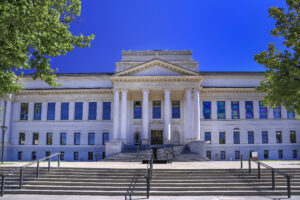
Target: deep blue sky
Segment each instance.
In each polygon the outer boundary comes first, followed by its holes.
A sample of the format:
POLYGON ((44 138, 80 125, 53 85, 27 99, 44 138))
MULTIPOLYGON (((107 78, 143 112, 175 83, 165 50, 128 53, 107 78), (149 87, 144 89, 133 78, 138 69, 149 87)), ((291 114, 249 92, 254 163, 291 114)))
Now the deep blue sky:
POLYGON ((268 7, 273 6, 285 7, 285 0, 229 0, 225 1, 219 0, 214 1, 202 0, 82 0, 82 22, 75 22, 71 24, 71 31, 75 34, 82 33, 95 35, 95 39, 91 44, 91 48, 78 48, 64 56, 54 58, 51 64, 54 68, 58 67, 60 73, 114 72, 115 63, 121 59, 121 50, 154 50, 159 49, 166 50, 193 50, 193 57, 199 64, 199 71, 260 71, 264 70, 263 66, 257 64, 254 60, 254 54, 266 50, 268 42, 274 42, 279 46, 281 41, 270 36, 270 31, 274 26, 274 20, 268 17, 268 7))

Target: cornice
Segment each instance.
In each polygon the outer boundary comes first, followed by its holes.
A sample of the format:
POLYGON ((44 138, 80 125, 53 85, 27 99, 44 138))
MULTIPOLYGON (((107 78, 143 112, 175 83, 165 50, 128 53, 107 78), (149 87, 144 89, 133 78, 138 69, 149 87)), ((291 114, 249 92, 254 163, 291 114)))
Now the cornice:
POLYGON ((197 81, 201 82, 202 80, 202 76, 115 76, 111 77, 111 79, 113 82, 119 81, 117 82, 159 82, 172 82, 176 81, 180 82, 189 81, 197 81))
MULTIPOLYGON (((200 92, 203 93, 230 93, 228 92, 235 93, 260 93, 262 92, 258 92, 254 89, 256 88, 200 88, 200 92)), ((264 94, 263 92, 262 94, 264 94)))
POLYGON ((17 96, 22 95, 41 95, 58 94, 109 94, 113 93, 113 90, 111 89, 61 89, 53 90, 49 89, 51 90, 22 90, 20 91, 16 94, 17 96))

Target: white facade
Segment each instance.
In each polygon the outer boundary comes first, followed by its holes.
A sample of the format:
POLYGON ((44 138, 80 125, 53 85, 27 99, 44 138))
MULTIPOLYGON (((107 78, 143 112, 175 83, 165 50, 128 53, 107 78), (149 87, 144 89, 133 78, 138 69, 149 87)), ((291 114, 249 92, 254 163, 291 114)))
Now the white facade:
POLYGON ((6 117, 1 113, 1 118, 9 128, 5 136, 5 160, 32 160, 32 152, 36 152, 37 158, 44 157, 46 153, 64 152, 64 160, 74 160, 74 152, 78 152, 78 160, 88 160, 89 151, 92 160, 96 159, 96 153, 100 160, 106 150, 110 154, 121 150, 123 144, 134 146, 137 134, 143 144, 157 142, 179 144, 187 144, 193 141, 205 141, 205 133, 211 133, 211 144, 206 143, 205 147, 212 160, 236 160, 236 150, 247 159, 250 150, 257 151, 259 159, 264 159, 264 153, 268 152, 268 159, 300 159, 300 120, 288 119, 287 111, 282 105, 280 118, 274 119, 272 107, 267 109, 267 119, 261 119, 259 109, 259 102, 265 95, 254 90, 264 78, 264 73, 258 72, 198 72, 198 63, 193 60, 191 51, 122 51, 122 61, 116 63, 116 73, 58 74, 58 80, 63 86, 53 89, 40 80, 33 81, 30 76, 23 77, 24 89, 17 94, 9 96, 1 100, 1 108, 6 100, 6 117), (218 119, 217 101, 225 101, 225 119, 218 119), (251 101, 253 105, 253 119, 246 119, 246 101, 251 101), (210 119, 204 119, 203 102, 211 102, 210 119), (232 101, 238 101, 238 119, 232 119, 232 101), (91 111, 89 102, 96 102, 96 114, 95 119, 90 119, 89 115, 91 111), (41 103, 41 119, 34 119, 35 111, 35 103, 41 103), (55 112, 53 121, 48 119, 49 111, 49 103, 55 103, 55 112), (76 115, 81 115, 75 109, 77 102, 82 102, 82 119, 76 119, 76 115), (67 119, 62 119, 62 104, 68 102, 67 119), (254 143, 249 145, 248 134, 249 130, 254 132, 254 143), (29 107, 21 120, 21 103, 29 107), (220 132, 225 132, 225 144, 220 144, 219 139, 220 132), (74 145, 74 133, 80 133, 79 145, 74 145), (33 133, 39 133, 38 144, 33 145, 33 133), (52 143, 47 145, 46 133, 52 133, 52 143), (267 144, 262 142, 262 131, 267 131, 267 144), (239 132, 239 144, 234 144, 234 132, 239 132), (66 133, 66 145, 61 144, 61 133, 66 133), (280 144, 276 139, 276 134, 281 131, 282 142, 280 144), (94 133, 93 143, 89 144, 88 133, 94 133), (104 145, 103 134, 109 135, 109 141, 104 145), (20 140, 20 132, 25 134, 24 144, 20 140), (179 106, 180 115, 176 109, 175 105, 179 106), (137 105, 136 112, 137 118, 134 114, 135 105, 137 105), (177 119, 172 115, 177 111, 177 119), (291 133, 296 135, 291 141, 291 133), (221 153, 226 156, 221 158, 221 153), (162 138, 158 135, 162 132, 162 138), (282 152, 282 158, 278 157, 282 152))

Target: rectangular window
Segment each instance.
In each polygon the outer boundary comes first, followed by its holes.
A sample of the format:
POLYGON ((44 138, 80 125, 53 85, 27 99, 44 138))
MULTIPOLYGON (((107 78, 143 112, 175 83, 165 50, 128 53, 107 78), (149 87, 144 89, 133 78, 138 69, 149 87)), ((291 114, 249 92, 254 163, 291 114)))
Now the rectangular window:
POLYGON ((234 144, 240 144, 240 132, 236 131, 233 132, 234 140, 234 144))
POLYGON ((226 139, 225 132, 219 132, 219 144, 225 144, 226 143, 226 139))
POLYGON ((38 145, 39 139, 39 133, 33 133, 33 140, 32 144, 34 145, 38 145))
POLYGON ((103 114, 102 119, 105 120, 111 120, 111 102, 103 102, 103 114))
POLYGON ((20 151, 18 153, 18 160, 23 160, 23 153, 24 152, 20 151))
POLYGON ((246 119, 253 119, 253 101, 245 101, 246 116, 246 119))
POLYGON ((172 101, 172 118, 175 119, 179 119, 180 117, 180 101, 178 100, 174 101, 172 101))
POLYGON ((74 152, 74 160, 79 160, 79 152, 74 152))
MULTIPOLYGON (((48 151, 46 153, 45 151, 45 156, 48 157, 52 154, 48 151)), ((49 158, 46 159, 49 160, 49 158)))
POLYGON ((296 131, 290 131, 290 143, 296 143, 296 131))
POLYGON ((220 119, 225 119, 226 115, 225 114, 225 101, 217 101, 217 118, 220 119))
POLYGON ((211 144, 211 132, 205 132, 205 140, 206 144, 211 144))
POLYGON ((161 101, 153 101, 153 119, 160 119, 161 117, 161 101))
POLYGON ((249 153, 249 157, 252 158, 252 152, 256 152, 254 150, 250 150, 249 153))
POLYGON ((141 119, 142 117, 142 105, 141 101, 134 101, 134 112, 133 110, 134 114, 134 119, 141 119))
POLYGON ((34 115, 33 119, 36 120, 41 120, 42 107, 42 103, 34 103, 34 115))
POLYGON ((61 120, 68 120, 69 118, 69 103, 68 102, 64 102, 62 103, 61 104, 61 120))
POLYGON ((97 102, 89 102, 89 109, 88 120, 96 120, 97 114, 97 102))
POLYGON ((80 145, 80 133, 79 132, 75 132, 74 135, 74 145, 80 145))
POLYGON ((19 133, 19 145, 24 145, 25 143, 25 133, 19 133))
POLYGON ((221 160, 225 160, 226 159, 226 155, 225 151, 221 151, 221 160))
POLYGON ((206 119, 211 119, 211 101, 203 101, 203 118, 206 119))
POLYGON ((89 134, 88 132, 88 144, 91 145, 95 145, 95 133, 94 132, 90 132, 89 134))
POLYGON ((206 159, 207 157, 210 161, 211 159, 211 151, 206 151, 206 159))
POLYGON ((53 138, 53 134, 50 132, 49 131, 46 135, 46 144, 48 145, 52 145, 53 138))
POLYGON ((281 117, 281 106, 276 106, 278 107, 273 108, 273 111, 274 119, 280 119, 281 117))
POLYGON ((268 150, 264 150, 264 159, 268 159, 269 157, 269 151, 268 150))
POLYGON ((55 120, 55 103, 48 103, 47 118, 47 120, 55 120))
POLYGON ((268 132, 266 131, 262 131, 262 144, 268 144, 268 132))
POLYGON ((283 157, 283 150, 278 150, 278 159, 282 159, 283 157))
POLYGON ((276 131, 276 143, 282 143, 282 132, 280 131, 276 131))
POLYGON ((240 159, 240 151, 235 151, 235 159, 240 159))
POLYGON ((88 152, 88 160, 93 160, 93 152, 88 152))
POLYGON ((231 107, 232 113, 231 111, 232 117, 232 119, 239 119, 240 118, 239 115, 239 101, 231 101, 231 107))
POLYGON ((37 160, 37 155, 36 151, 33 151, 31 157, 32 160, 37 160))
POLYGON ((248 144, 254 144, 254 132, 252 131, 248 131, 248 144))
POLYGON ((292 157, 293 159, 297 159, 297 150, 292 150, 292 157))
POLYGON ((259 101, 259 107, 260 119, 267 119, 267 107, 265 107, 262 102, 263 101, 259 101))
POLYGON ((21 103, 21 109, 20 116, 20 120, 28 120, 28 103, 21 103))
POLYGON ((109 141, 109 133, 108 132, 104 132, 103 134, 102 143, 103 145, 107 144, 105 143, 109 141))
POLYGON ((60 133, 60 145, 66 145, 67 135, 65 132, 61 132, 63 133, 60 133))
POLYGON ((83 112, 83 102, 75 102, 75 114, 74 119, 77 120, 82 120, 83 112))
POLYGON ((60 152, 60 160, 64 160, 64 152, 60 152))
POLYGON ((293 110, 291 111, 287 110, 287 119, 295 119, 295 111, 293 110))

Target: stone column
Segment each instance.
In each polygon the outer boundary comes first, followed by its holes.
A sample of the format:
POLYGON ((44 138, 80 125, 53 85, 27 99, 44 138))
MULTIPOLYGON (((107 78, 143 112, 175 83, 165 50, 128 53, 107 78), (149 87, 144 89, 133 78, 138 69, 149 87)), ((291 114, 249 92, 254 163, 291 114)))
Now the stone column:
POLYGON ((143 125, 142 142, 144 144, 148 144, 149 140, 148 138, 149 122, 149 89, 143 89, 142 92, 143 92, 143 96, 142 111, 142 119, 143 125))
POLYGON ((192 127, 192 100, 191 89, 186 89, 186 112, 187 120, 186 118, 187 126, 187 138, 188 142, 192 140, 193 135, 192 130, 193 130, 192 127))
POLYGON ((165 138, 165 143, 170 143, 171 141, 171 115, 170 108, 171 110, 170 100, 170 96, 171 90, 169 89, 165 89, 164 92, 164 130, 165 134, 164 140, 165 138))
POLYGON ((245 119, 246 117, 245 102, 246 101, 239 101, 239 107, 240 115, 240 119, 245 119))
POLYGON ((199 90, 197 89, 195 90, 194 91, 194 121, 195 133, 194 137, 196 140, 200 140, 200 107, 199 90))
POLYGON ((232 112, 231 109, 232 111, 231 106, 231 101, 230 100, 226 100, 225 103, 225 115, 227 120, 231 120, 232 119, 232 115, 231 112, 232 112))
MULTIPOLYGON (((11 122, 12 106, 11 95, 9 95, 10 97, 6 104, 5 126, 9 127, 8 128, 5 133, 5 140, 4 138, 5 143, 9 141, 11 129, 12 127, 11 128, 12 123, 11 122)), ((5 158, 7 154, 7 150, 5 150, 5 153, 4 158, 5 158)), ((3 111, 4 113, 4 110, 3 111)))
POLYGON ((114 90, 114 104, 113 111, 114 109, 113 120, 113 140, 117 140, 118 139, 119 123, 119 90, 114 90))
POLYGON ((121 109, 121 128, 120 126, 121 130, 121 140, 126 141, 126 134, 127 126, 126 128, 127 122, 127 116, 126 118, 127 114, 127 90, 122 90, 122 94, 121 109))

